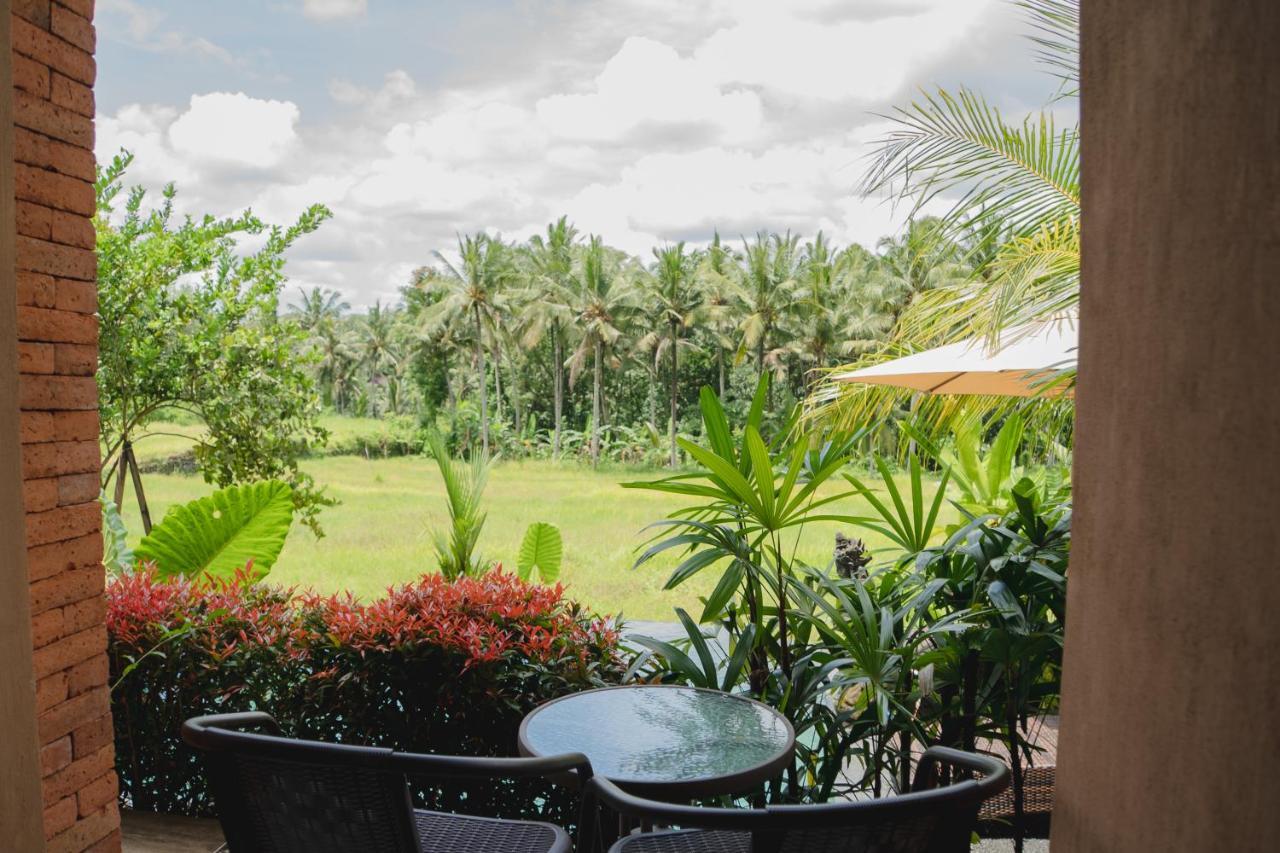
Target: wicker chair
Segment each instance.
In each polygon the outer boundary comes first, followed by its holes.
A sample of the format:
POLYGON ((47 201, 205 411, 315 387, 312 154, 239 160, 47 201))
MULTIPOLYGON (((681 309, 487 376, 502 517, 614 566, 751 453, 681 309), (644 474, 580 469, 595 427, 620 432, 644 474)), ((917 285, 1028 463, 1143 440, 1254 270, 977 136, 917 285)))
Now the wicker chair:
POLYGON ((703 808, 639 799, 598 776, 587 783, 578 853, 595 853, 601 849, 601 804, 627 818, 682 829, 624 836, 609 849, 609 853, 967 853, 980 804, 1009 786, 1009 769, 997 759, 935 746, 923 753, 910 794, 880 799, 799 806, 777 806, 760 809, 703 808), (939 763, 981 774, 980 778, 937 787, 939 763))
POLYGON ((273 717, 254 712, 196 717, 183 723, 182 738, 203 752, 219 818, 231 853, 454 853, 458 851, 490 851, 494 853, 569 853, 573 846, 563 828, 547 823, 457 815, 413 809, 405 776, 413 773, 441 778, 506 779, 535 776, 591 777, 590 765, 583 754, 570 754, 541 758, 483 758, 399 753, 388 749, 304 741, 282 737, 273 717))

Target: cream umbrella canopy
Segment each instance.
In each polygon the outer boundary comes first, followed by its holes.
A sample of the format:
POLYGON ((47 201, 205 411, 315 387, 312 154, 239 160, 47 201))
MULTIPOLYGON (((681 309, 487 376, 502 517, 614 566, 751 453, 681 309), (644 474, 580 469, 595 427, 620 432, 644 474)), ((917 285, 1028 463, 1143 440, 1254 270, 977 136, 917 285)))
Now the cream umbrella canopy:
POLYGON ((1068 390, 1043 387, 1054 373, 1076 367, 1077 329, 1078 321, 1074 318, 1060 318, 1007 330, 1002 336, 1002 343, 994 349, 977 339, 944 346, 833 376, 834 381, 884 385, 913 389, 931 394, 1012 396, 1025 397, 1072 393, 1068 390))

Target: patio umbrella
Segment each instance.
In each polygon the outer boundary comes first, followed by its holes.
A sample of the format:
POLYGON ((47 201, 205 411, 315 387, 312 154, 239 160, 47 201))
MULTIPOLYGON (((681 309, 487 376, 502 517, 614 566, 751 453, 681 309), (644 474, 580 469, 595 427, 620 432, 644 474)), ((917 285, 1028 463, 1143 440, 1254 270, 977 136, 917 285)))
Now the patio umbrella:
MULTIPOLYGON (((1042 392, 1041 386, 1054 372, 1076 366, 1077 320, 1072 316, 1017 327, 1003 332, 1001 345, 991 350, 983 340, 974 339, 925 351, 857 370, 834 375, 835 381, 886 385, 913 389, 932 394, 1016 396, 1022 397, 1039 396, 1042 392)), ((1049 389, 1045 395, 1063 392, 1049 389)))

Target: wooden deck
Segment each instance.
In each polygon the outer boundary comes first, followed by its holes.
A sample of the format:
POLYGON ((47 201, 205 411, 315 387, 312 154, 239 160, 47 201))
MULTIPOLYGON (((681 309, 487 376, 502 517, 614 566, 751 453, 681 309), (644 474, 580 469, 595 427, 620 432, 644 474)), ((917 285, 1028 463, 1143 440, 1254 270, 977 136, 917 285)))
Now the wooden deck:
POLYGON ((223 843, 223 837, 217 820, 132 811, 128 809, 121 809, 123 853, 214 853, 223 843))

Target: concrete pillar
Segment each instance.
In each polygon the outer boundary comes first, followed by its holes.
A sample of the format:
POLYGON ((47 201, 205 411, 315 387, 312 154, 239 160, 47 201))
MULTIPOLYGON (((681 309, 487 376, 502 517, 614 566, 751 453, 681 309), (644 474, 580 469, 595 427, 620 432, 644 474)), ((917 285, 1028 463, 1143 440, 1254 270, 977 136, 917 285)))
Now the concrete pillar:
POLYGON ((1058 779, 1052 842, 1054 851, 1257 851, 1277 849, 1280 819, 1275 783, 1280 761, 1280 272, 1280 4, 1275 0, 1085 0, 1082 37, 1083 279, 1074 530, 1058 779))

